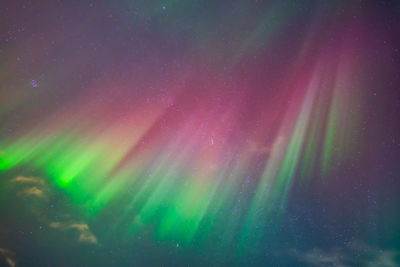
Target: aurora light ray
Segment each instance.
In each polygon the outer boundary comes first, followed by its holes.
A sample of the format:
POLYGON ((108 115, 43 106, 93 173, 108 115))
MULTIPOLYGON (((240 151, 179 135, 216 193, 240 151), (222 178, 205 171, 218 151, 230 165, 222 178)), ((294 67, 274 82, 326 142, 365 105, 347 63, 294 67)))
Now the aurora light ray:
MULTIPOLYGON (((340 110, 346 110, 346 106, 338 108, 337 98, 335 82, 326 86, 333 86, 332 110, 325 114, 312 113, 319 100, 315 98, 327 73, 320 63, 309 82, 301 83, 291 96, 291 103, 279 125, 280 129, 273 138, 269 149, 258 148, 258 144, 242 142, 237 144, 234 152, 227 153, 232 145, 230 139, 231 131, 238 127, 238 108, 216 111, 207 107, 208 96, 193 106, 180 105, 178 96, 175 104, 162 108, 152 105, 144 105, 125 114, 123 119, 115 120, 104 105, 96 104, 88 109, 90 98, 80 107, 72 107, 65 115, 63 111, 56 117, 67 118, 61 124, 58 118, 41 123, 30 132, 3 148, 1 165, 3 170, 22 164, 28 164, 45 171, 49 177, 79 203, 84 205, 88 212, 96 214, 106 207, 109 202, 117 201, 119 192, 128 187, 133 193, 128 205, 121 203, 122 215, 131 217, 133 228, 143 227, 148 223, 157 224, 159 238, 177 238, 180 242, 189 244, 196 234, 199 224, 204 220, 212 221, 216 214, 209 204, 218 202, 219 196, 226 196, 228 202, 220 204, 220 209, 233 205, 232 200, 242 189, 246 177, 235 177, 228 169, 232 162, 244 169, 250 170, 251 157, 261 152, 266 160, 264 170, 256 187, 249 214, 245 206, 240 206, 240 213, 250 220, 246 228, 253 229, 251 221, 260 221, 253 217, 269 203, 263 214, 278 203, 284 207, 296 170, 300 168, 303 145, 315 142, 325 143, 321 166, 324 171, 332 162, 332 145, 334 136, 344 135, 333 124, 340 110), (307 133, 311 121, 328 121, 322 140, 307 140, 307 133), (170 125, 171 133, 164 129, 164 124, 170 125), (100 114, 101 120, 89 113, 100 114), (240 179, 233 183, 227 183, 231 179, 240 179), (318 119, 323 115, 327 119, 318 119), (147 118, 142 114, 150 114, 147 118)), ((307 156, 309 161, 318 161, 315 153, 307 156)), ((181 98, 185 102, 191 101, 192 95, 185 95, 181 98)), ((346 82, 340 81, 341 87, 349 86, 346 82)), ((261 131, 271 131, 267 124, 261 131)), ((263 113, 268 113, 269 107, 265 107, 263 113)))
MULTIPOLYGON (((102 4, 95 17, 79 30, 76 19, 65 25, 68 38, 59 32, 50 30, 42 35, 54 42, 45 50, 42 38, 28 37, 25 44, 7 46, 0 77, 4 85, 0 91, 0 114, 3 125, 0 129, 0 175, 27 169, 41 177, 70 201, 71 205, 81 211, 87 223, 108 230, 97 238, 104 243, 119 239, 129 243, 149 235, 154 243, 176 244, 184 249, 208 247, 215 242, 215 251, 224 255, 232 252, 239 258, 271 240, 276 226, 284 220, 295 187, 307 188, 314 183, 327 183, 348 165, 365 143, 361 131, 366 112, 368 79, 363 73, 371 45, 368 23, 355 5, 342 2, 314 4, 304 11, 301 4, 286 1, 272 1, 260 4, 235 3, 230 6, 229 13, 221 13, 224 5, 180 1, 140 4, 122 0, 120 4, 102 4), (28 71, 12 59, 19 54, 25 62, 38 61, 42 55, 56 55, 65 50, 64 55, 28 71), (103 16, 112 21, 109 30, 116 31, 115 35, 80 34, 96 30, 102 32, 97 25, 103 23, 103 16), (30 74, 29 83, 12 78, 18 71, 30 74), (245 23, 238 22, 241 12, 251 14, 245 23), (115 18, 113 14, 122 7, 127 10, 115 18), (32 47, 31 53, 26 52, 26 46, 32 47), (4 130, 9 127, 15 129, 10 133, 4 130), (353 20, 358 15, 361 22, 353 20), (337 15, 343 20, 335 21, 337 15)), ((83 11, 76 16, 86 21, 83 11)))

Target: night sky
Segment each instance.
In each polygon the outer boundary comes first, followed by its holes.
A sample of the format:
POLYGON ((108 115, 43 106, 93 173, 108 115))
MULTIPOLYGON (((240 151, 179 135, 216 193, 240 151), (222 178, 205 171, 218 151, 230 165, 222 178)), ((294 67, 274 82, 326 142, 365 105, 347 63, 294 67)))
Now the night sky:
POLYGON ((400 266, 400 1, 365 1, 361 0, 305 1, 296 0, 256 1, 143 0, 99 1, 71 0, 37 1, 1 0, 0 5, 0 266, 400 266))

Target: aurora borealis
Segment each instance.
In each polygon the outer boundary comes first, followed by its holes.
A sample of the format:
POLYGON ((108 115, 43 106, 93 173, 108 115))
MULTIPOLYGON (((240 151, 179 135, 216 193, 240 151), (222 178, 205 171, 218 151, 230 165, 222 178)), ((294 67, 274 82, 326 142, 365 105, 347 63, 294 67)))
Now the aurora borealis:
POLYGON ((395 1, 133 1, 60 1, 1 1, 0 9, 0 262, 6 266, 400 266, 400 4, 395 1))

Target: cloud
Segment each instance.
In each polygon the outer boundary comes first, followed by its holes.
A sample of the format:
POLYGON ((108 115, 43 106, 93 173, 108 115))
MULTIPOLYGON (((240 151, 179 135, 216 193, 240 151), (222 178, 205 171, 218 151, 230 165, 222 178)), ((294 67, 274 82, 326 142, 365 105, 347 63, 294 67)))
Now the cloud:
POLYGON ((15 261, 12 259, 13 253, 10 251, 6 249, 2 248, 0 248, 0 263, 4 264, 5 262, 6 266, 15 267, 16 265, 15 261))
POLYGON ((25 196, 23 197, 30 196, 35 196, 39 197, 44 198, 45 196, 42 190, 35 186, 23 190, 23 191, 18 192, 18 196, 25 196))
POLYGON ((55 229, 60 229, 64 231, 72 229, 76 230, 79 234, 79 238, 78 241, 81 242, 94 244, 98 244, 98 241, 95 235, 91 232, 89 227, 88 224, 84 223, 68 223, 54 222, 50 222, 49 226, 55 229))
POLYGON ((337 247, 329 250, 325 250, 318 248, 314 248, 307 251, 303 251, 293 250, 292 253, 297 259, 312 266, 351 266, 355 265, 368 266, 389 267, 400 266, 399 255, 400 257, 400 251, 388 249, 382 249, 368 245, 360 241, 354 241, 341 248, 337 247))
POLYGON ((24 188, 20 190, 17 194, 18 196, 23 197, 28 197, 33 196, 41 198, 45 198, 44 189, 45 183, 43 179, 35 177, 29 177, 19 176, 12 179, 11 182, 16 183, 23 186, 24 188))
POLYGON ((346 266, 344 263, 345 257, 341 251, 336 249, 337 250, 327 252, 317 248, 314 248, 304 254, 300 257, 299 258, 303 261, 311 265, 316 266, 346 266))
POLYGON ((42 179, 35 177, 29 177, 19 176, 14 178, 10 181, 23 184, 35 184, 44 185, 44 181, 42 179))
POLYGON ((57 229, 62 227, 62 224, 59 222, 53 222, 49 223, 49 226, 53 228, 57 229))
MULTIPOLYGON (((52 188, 48 186, 45 180, 37 177, 32 177, 18 176, 10 180, 11 182, 18 185, 18 191, 17 196, 22 197, 36 197, 52 201, 52 194, 46 195, 51 192, 52 188)), ((79 235, 78 242, 94 244, 98 244, 98 241, 96 237, 91 231, 87 223, 77 223, 78 220, 71 218, 70 214, 64 215, 60 215, 59 213, 58 218, 64 218, 60 221, 56 222, 49 221, 47 217, 40 217, 40 220, 44 223, 48 223, 49 226, 54 229, 58 229, 62 231, 76 231, 79 235)), ((37 206, 31 210, 34 211, 38 210, 37 206)))
POLYGON ((379 253, 372 261, 367 264, 372 267, 372 266, 385 267, 394 267, 399 266, 400 262, 398 261, 396 261, 396 256, 397 258, 400 253, 397 251, 391 250, 388 250, 384 251, 379 251, 379 253))

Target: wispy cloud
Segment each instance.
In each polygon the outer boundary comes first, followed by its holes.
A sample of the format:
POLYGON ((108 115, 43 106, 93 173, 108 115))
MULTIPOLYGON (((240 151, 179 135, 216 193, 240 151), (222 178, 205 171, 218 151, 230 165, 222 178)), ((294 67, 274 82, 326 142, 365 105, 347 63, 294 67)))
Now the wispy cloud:
POLYGON ((19 192, 18 191, 18 196, 24 196, 22 197, 32 196, 36 196, 42 198, 46 197, 45 196, 43 191, 35 186, 31 187, 30 187, 19 192))
MULTIPOLYGON (((42 216, 40 219, 43 223, 47 223, 50 227, 54 229, 58 229, 62 231, 76 231, 79 235, 78 242, 94 244, 98 244, 97 238, 90 229, 88 224, 79 220, 72 218, 69 214, 63 215, 58 214, 58 218, 64 218, 57 222, 49 222, 48 218, 42 216)), ((37 177, 32 177, 18 176, 10 180, 13 183, 18 185, 17 190, 17 197, 35 197, 51 201, 51 194, 49 195, 47 194, 51 192, 52 188, 48 185, 44 179, 37 177)), ((40 206, 36 206, 31 210, 34 212, 40 208, 40 206)))
POLYGON ((5 266, 15 267, 16 265, 16 264, 12 257, 14 253, 6 249, 2 248, 0 248, 0 263, 5 264, 7 265, 5 266))
POLYGON ((346 257, 342 251, 338 249, 336 249, 332 251, 324 251, 318 248, 314 248, 302 254, 296 253, 297 257, 302 261, 314 266, 346 266, 344 263, 346 257))
POLYGON ((40 178, 34 177, 29 177, 19 176, 14 178, 10 181, 23 184, 35 184, 44 185, 44 181, 40 178))
POLYGON ((293 250, 292 253, 297 259, 312 266, 352 266, 356 265, 369 266, 389 267, 400 266, 400 251, 388 249, 380 249, 380 248, 368 245, 360 241, 354 241, 341 248, 337 247, 329 250, 318 248, 314 248, 307 251, 303 251, 293 250))
POLYGON ((390 250, 387 250, 383 251, 379 251, 378 255, 371 261, 367 265, 373 267, 371 266, 377 267, 375 266, 384 267, 393 267, 400 266, 400 263, 398 257, 400 254, 400 252, 398 251, 390 250), (397 262, 396 260, 397 257, 397 262))
POLYGON ((50 222, 49 226, 55 229, 59 229, 64 231, 74 229, 72 230, 76 230, 79 234, 79 238, 78 241, 81 242, 94 244, 98 244, 98 241, 96 237, 91 231, 87 223, 70 223, 54 222, 50 222))
POLYGON ((41 198, 45 198, 46 197, 44 192, 45 184, 44 180, 40 178, 36 177, 30 177, 18 176, 14 178, 10 181, 16 184, 21 185, 21 188, 17 194, 20 197, 28 197, 32 196, 41 198))

